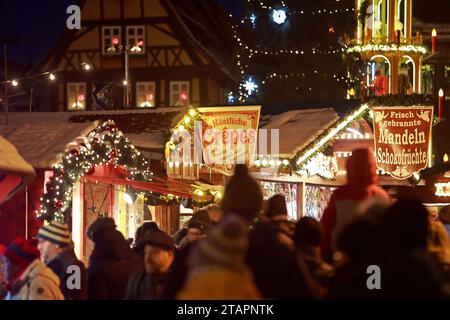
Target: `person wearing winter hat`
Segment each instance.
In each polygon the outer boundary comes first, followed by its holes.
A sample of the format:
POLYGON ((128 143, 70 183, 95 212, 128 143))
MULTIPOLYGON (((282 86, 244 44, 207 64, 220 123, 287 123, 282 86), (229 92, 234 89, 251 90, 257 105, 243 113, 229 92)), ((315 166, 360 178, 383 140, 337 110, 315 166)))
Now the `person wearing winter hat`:
POLYGON ((258 213, 261 211, 263 202, 263 194, 260 186, 249 174, 247 167, 242 164, 236 164, 234 175, 233 175, 226 185, 224 195, 221 204, 221 208, 225 215, 232 213, 236 214, 240 216, 249 223, 253 221, 258 213))
POLYGON ((261 296, 253 280, 250 269, 245 264, 245 257, 248 244, 248 231, 247 222, 238 216, 229 214, 215 227, 210 232, 208 237, 199 241, 198 245, 193 251, 189 259, 190 269, 187 280, 181 292, 177 295, 177 299, 184 300, 229 300, 260 299, 261 296))
POLYGON ((127 300, 151 300, 160 299, 163 287, 167 280, 169 274, 168 272, 173 262, 176 248, 173 240, 166 232, 159 230, 155 230, 143 236, 136 247, 144 247, 144 258, 145 270, 134 273, 129 279, 124 299, 127 300))
POLYGON ((3 257, 6 264, 5 273, 9 292, 7 298, 9 300, 64 300, 64 297, 59 288, 59 280, 52 270, 45 266, 45 264, 39 260, 40 253, 33 242, 24 238, 16 238, 9 244, 3 257))
POLYGON ((38 247, 41 256, 41 260, 59 277, 61 290, 64 295, 66 300, 85 300, 87 297, 87 275, 85 266, 76 256, 73 247, 68 225, 60 222, 53 221, 48 224, 41 227, 37 235, 38 241, 38 247))

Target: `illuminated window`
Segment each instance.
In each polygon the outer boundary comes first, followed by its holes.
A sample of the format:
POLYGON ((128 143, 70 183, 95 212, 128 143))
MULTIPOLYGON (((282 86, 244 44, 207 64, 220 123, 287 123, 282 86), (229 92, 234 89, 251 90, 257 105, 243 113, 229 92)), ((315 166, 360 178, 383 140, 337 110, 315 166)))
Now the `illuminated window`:
POLYGON ((120 26, 105 26, 107 27, 102 27, 102 46, 103 54, 105 55, 120 54, 121 38, 121 30, 120 26))
POLYGON ((145 52, 145 27, 143 26, 127 26, 126 30, 127 30, 126 36, 128 48, 129 49, 131 54, 144 54, 145 52))
POLYGON ((136 98, 137 106, 140 107, 154 107, 155 105, 155 82, 137 82, 136 85, 136 98))
POLYGON ((72 83, 67 83, 67 109, 70 110, 86 110, 86 83, 82 82, 70 82, 72 83))
POLYGON ((185 106, 189 104, 190 98, 190 86, 188 81, 182 81, 180 82, 170 82, 170 102, 171 106, 185 106))

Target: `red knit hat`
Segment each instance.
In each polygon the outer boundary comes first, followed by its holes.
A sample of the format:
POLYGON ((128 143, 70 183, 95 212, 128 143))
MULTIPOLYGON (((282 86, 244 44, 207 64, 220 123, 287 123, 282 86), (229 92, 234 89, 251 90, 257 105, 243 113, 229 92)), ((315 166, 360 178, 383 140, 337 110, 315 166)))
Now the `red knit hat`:
POLYGON ((6 246, 1 244, 0 245, 0 257, 3 256, 6 251, 6 246))
POLYGON ((9 259, 11 263, 15 264, 22 268, 26 268, 29 264, 40 256, 40 252, 39 251, 32 240, 27 240, 22 237, 18 237, 13 240, 8 246, 4 255, 9 259))

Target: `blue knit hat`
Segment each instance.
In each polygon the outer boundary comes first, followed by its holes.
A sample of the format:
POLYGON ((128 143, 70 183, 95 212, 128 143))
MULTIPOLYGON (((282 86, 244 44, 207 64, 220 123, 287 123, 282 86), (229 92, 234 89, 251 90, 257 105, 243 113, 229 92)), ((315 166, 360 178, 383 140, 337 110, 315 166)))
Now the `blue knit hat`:
POLYGON ((68 225, 64 223, 61 223, 53 221, 46 225, 41 227, 37 235, 38 239, 46 240, 55 244, 61 247, 65 247, 71 244, 71 238, 68 225))

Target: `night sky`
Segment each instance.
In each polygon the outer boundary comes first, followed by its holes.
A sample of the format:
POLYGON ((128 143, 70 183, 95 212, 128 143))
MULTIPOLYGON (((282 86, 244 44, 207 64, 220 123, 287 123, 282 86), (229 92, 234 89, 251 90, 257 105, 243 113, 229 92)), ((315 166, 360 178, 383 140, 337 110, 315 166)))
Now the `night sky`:
MULTIPOLYGON (((67 16, 66 9, 69 5, 76 3, 76 0, 60 0, 56 1, 44 0, 35 1, 5 0, 0 0, 0 44, 3 45, 5 37, 16 36, 20 37, 20 43, 15 45, 8 45, 8 55, 10 59, 20 62, 24 64, 28 64, 31 56, 33 63, 36 63, 47 51, 51 47, 63 30, 67 16)), ((414 15, 426 20, 433 20, 441 22, 447 21, 450 24, 450 0, 415 0, 414 11, 414 15)), ((239 15, 242 9, 242 0, 216 0, 235 15, 239 15)))

